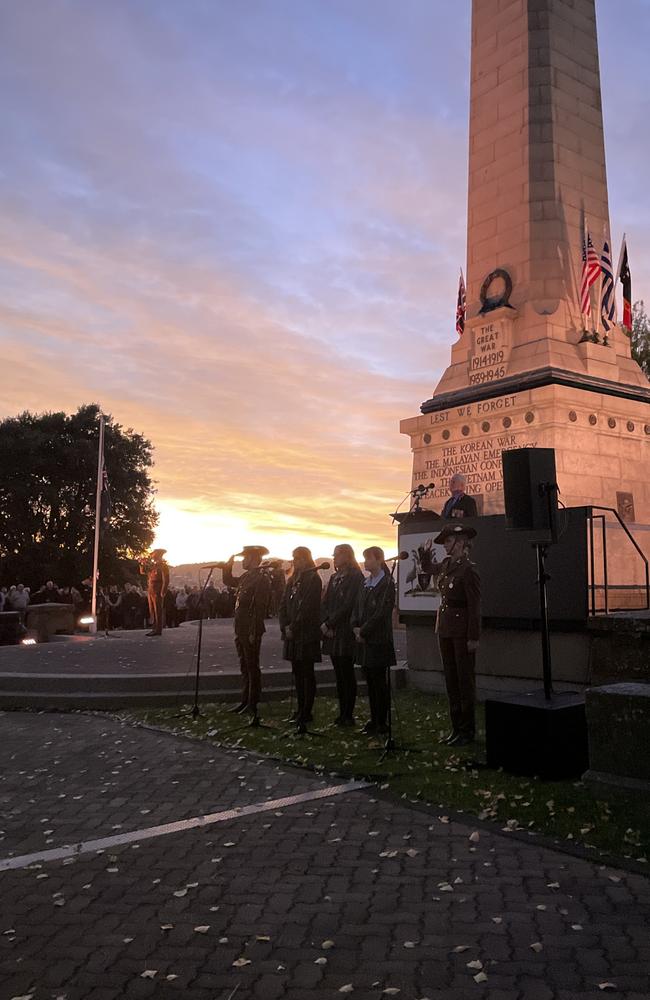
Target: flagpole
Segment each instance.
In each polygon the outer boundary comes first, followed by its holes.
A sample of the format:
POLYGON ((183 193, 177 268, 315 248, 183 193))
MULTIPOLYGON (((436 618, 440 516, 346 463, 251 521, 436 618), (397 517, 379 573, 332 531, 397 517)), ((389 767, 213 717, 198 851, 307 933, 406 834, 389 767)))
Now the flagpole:
POLYGON ((91 615, 93 622, 88 630, 93 633, 97 633, 97 617, 96 613, 97 599, 98 560, 99 552, 99 540, 101 520, 101 507, 102 473, 104 445, 104 416, 100 412, 98 459, 97 468, 95 522, 93 561, 92 590, 91 615))

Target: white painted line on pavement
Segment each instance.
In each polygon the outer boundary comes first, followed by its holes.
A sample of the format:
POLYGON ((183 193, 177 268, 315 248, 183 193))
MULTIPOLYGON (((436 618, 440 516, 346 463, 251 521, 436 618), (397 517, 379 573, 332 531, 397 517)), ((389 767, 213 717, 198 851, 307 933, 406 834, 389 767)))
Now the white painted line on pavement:
POLYGON ((368 782, 353 781, 347 783, 323 788, 282 798, 234 808, 220 812, 208 814, 179 821, 94 840, 85 841, 74 844, 14 857, 0 859, 0 872, 28 867, 34 863, 68 859, 130 843, 207 826, 218 823, 280 809, 287 807, 343 794, 368 787, 368 782))

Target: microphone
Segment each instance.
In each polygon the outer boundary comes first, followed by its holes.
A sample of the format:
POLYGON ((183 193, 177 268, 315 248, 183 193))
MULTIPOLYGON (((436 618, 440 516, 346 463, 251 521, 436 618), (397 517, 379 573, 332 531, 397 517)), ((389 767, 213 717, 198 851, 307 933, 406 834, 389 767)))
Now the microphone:
POLYGON ((392 561, 394 562, 398 561, 402 561, 410 558, 408 551, 401 551, 398 555, 391 557, 385 559, 386 562, 392 561))
POLYGON ((320 564, 316 567, 318 571, 319 570, 326 570, 330 569, 330 562, 326 561, 320 564))
POLYGON ((214 564, 206 565, 200 567, 201 570, 212 570, 216 568, 223 568, 224 564, 223 562, 219 562, 214 564))

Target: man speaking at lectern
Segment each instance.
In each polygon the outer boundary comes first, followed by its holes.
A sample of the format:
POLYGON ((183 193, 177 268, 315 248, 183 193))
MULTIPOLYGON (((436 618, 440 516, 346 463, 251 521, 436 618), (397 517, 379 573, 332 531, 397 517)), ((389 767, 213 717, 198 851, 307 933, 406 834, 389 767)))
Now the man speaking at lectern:
POLYGON ((457 473, 452 476, 449 484, 449 488, 451 495, 444 505, 441 515, 444 518, 453 519, 478 516, 477 506, 474 498, 465 492, 466 484, 466 479, 464 475, 457 473))

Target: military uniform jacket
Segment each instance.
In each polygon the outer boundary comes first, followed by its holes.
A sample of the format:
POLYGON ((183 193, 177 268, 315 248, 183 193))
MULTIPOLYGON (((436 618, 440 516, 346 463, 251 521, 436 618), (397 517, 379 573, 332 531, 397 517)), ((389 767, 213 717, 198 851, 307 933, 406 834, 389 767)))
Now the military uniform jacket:
POLYGON ((141 574, 147 576, 148 591, 152 594, 165 594, 169 586, 170 579, 169 568, 168 564, 164 561, 157 563, 148 563, 146 570, 141 574))
POLYGON ((288 578, 279 610, 279 622, 284 643, 283 658, 292 661, 321 662, 321 648, 320 617, 322 586, 317 570, 312 568, 288 578), (291 639, 284 636, 287 628, 291 629, 291 639))
POLYGON ((441 605, 438 612, 436 630, 442 638, 465 638, 469 640, 479 640, 481 622, 480 599, 480 580, 476 567, 464 554, 459 558, 446 557, 440 565, 440 571, 438 575, 438 585, 441 595, 441 605))
POLYGON ((321 620, 334 634, 333 638, 325 638, 323 642, 323 651, 333 657, 354 657, 356 650, 356 642, 350 622, 363 581, 363 574, 357 566, 351 566, 336 572, 329 580, 322 604, 321 620))
POLYGON ((269 607, 271 591, 271 582, 267 574, 258 567, 247 571, 240 577, 233 577, 231 566, 225 566, 222 571, 225 586, 236 589, 234 616, 234 630, 236 635, 249 641, 265 633, 265 620, 269 607))

